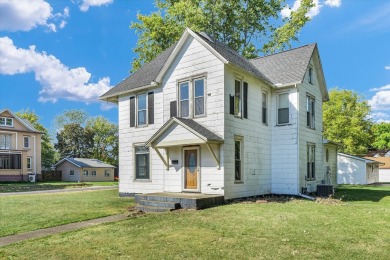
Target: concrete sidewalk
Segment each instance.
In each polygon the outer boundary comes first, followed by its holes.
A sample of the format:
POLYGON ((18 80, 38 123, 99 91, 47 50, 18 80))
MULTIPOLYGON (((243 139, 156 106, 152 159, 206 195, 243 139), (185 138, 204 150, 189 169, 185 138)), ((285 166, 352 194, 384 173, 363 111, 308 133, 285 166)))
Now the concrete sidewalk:
POLYGON ((82 228, 88 227, 104 223, 113 222, 119 221, 127 219, 128 213, 127 211, 126 213, 100 218, 85 221, 74 223, 59 226, 43 229, 28 232, 9 236, 4 237, 0 237, 0 247, 4 246, 21 241, 38 238, 44 237, 50 235, 57 234, 65 232, 72 231, 82 228))
POLYGON ((105 190, 118 189, 118 186, 91 186, 93 187, 75 188, 62 189, 46 190, 35 191, 21 192, 12 192, 0 193, 0 196, 6 196, 25 195, 33 194, 52 193, 64 193, 68 192, 85 191, 101 190, 105 190))

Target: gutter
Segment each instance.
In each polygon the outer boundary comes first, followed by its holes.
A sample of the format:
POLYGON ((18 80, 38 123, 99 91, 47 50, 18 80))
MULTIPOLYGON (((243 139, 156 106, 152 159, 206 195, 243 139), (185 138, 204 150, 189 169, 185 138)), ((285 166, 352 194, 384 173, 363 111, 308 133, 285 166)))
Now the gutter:
POLYGON ((125 91, 117 93, 102 97, 100 97, 97 99, 104 101, 108 101, 109 98, 117 97, 117 98, 121 95, 130 93, 139 91, 156 87, 159 85, 159 82, 152 81, 149 85, 143 86, 138 88, 125 91))

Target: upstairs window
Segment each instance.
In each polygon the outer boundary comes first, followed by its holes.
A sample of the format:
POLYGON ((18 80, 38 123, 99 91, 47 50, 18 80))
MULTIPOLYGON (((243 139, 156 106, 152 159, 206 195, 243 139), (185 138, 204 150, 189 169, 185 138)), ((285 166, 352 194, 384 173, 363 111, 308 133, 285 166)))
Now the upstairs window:
POLYGON ((24 148, 29 148, 29 139, 31 139, 27 136, 24 136, 24 148))
POLYGON ((141 94, 143 95, 138 95, 137 100, 138 101, 137 106, 137 125, 140 126, 146 125, 147 113, 147 95, 145 94, 141 94))
POLYGON ((242 91, 241 89, 242 81, 238 80, 235 80, 235 88, 234 105, 234 115, 238 117, 241 117, 242 111, 242 91))
POLYGON ((278 124, 280 125, 289 123, 289 93, 282 93, 278 94, 278 124))
POLYGON ((204 96, 205 92, 204 85, 204 80, 203 78, 201 79, 196 79, 193 81, 194 91, 194 115, 196 116, 200 116, 205 114, 205 98, 204 96))
POLYGON ((315 145, 313 144, 308 144, 307 147, 307 180, 314 180, 315 178, 315 145))
POLYGON ((312 96, 308 95, 307 96, 307 127, 312 128, 310 129, 315 129, 315 100, 312 96))
POLYGON ((308 77, 310 77, 308 79, 310 84, 313 84, 313 80, 312 82, 313 78, 312 79, 313 75, 313 72, 312 67, 309 67, 308 75, 309 73, 308 77))
POLYGON ((189 82, 187 81, 188 82, 183 82, 179 84, 179 105, 180 117, 186 118, 189 117, 189 82))
POLYGON ((6 134, 0 134, 0 149, 11 149, 11 141, 12 135, 6 134))
POLYGON ((0 117, 0 126, 5 126, 12 127, 13 125, 13 118, 4 117, 0 117))
POLYGON ((262 94, 262 122, 263 124, 267 124, 267 104, 268 106, 267 101, 267 94, 268 93, 264 92, 262 94))

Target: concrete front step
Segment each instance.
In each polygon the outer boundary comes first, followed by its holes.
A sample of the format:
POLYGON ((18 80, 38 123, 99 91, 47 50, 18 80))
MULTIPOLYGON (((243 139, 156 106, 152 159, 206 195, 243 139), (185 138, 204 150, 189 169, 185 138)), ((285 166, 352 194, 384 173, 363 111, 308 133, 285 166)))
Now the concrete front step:
POLYGON ((143 212, 166 212, 174 210, 174 209, 167 208, 163 207, 147 206, 143 205, 136 205, 135 208, 136 209, 143 212))
POLYGON ((165 196, 151 195, 142 194, 138 195, 139 194, 135 195, 135 199, 136 203, 140 203, 141 200, 159 201, 163 202, 180 203, 181 199, 182 198, 168 197, 165 196))
POLYGON ((161 201, 151 200, 147 199, 149 200, 139 200, 138 204, 141 205, 146 206, 159 207, 171 209, 179 209, 180 207, 180 203, 176 202, 171 202, 161 201))

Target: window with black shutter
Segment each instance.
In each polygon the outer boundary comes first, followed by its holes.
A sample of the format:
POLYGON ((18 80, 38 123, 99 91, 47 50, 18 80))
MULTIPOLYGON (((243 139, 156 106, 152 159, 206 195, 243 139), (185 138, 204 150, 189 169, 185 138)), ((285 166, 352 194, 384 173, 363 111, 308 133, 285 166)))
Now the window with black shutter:
POLYGON ((135 127, 135 97, 133 96, 134 97, 130 97, 130 127, 135 127))
POLYGON ((230 95, 229 94, 230 105, 229 103, 230 107, 230 114, 233 115, 234 115, 234 96, 230 95))
POLYGON ((248 84, 249 83, 245 82, 243 84, 243 117, 247 119, 248 117, 248 84))
POLYGON ((314 180, 315 178, 315 145, 313 144, 308 144, 307 147, 307 180, 314 180))
POLYGON ((149 92, 148 95, 148 124, 154 124, 154 94, 153 92, 149 92))

